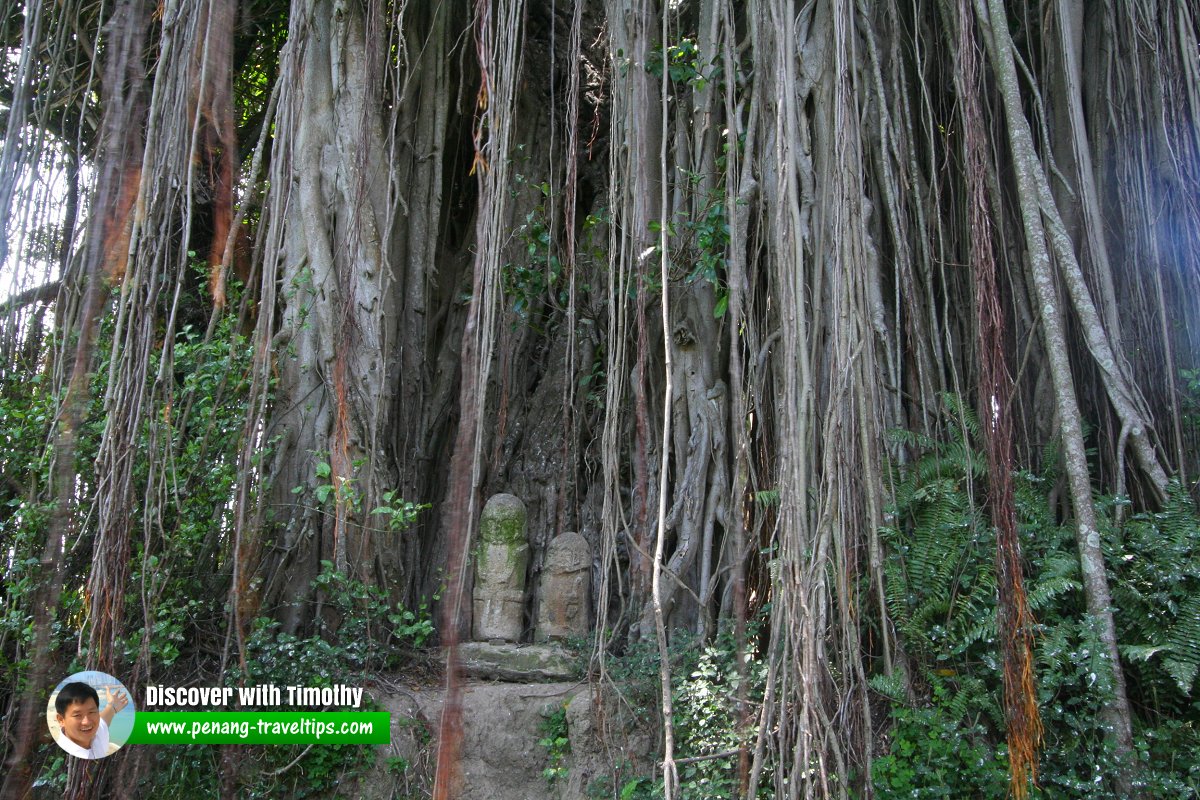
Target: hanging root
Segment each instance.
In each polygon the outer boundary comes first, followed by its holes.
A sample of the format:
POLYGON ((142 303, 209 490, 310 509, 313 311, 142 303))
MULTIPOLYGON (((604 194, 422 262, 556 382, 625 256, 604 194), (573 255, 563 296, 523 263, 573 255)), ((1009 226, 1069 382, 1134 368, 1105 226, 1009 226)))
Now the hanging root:
POLYGON ((1004 679, 1004 702, 1010 770, 1010 791, 1017 800, 1024 800, 1037 777, 1037 753, 1043 736, 1032 666, 1032 621, 1023 584, 1011 477, 1014 470, 1010 403, 1011 385, 1004 349, 1004 319, 998 292, 987 185, 986 136, 978 99, 979 75, 970 9, 964 0, 959 5, 958 79, 965 134, 966 178, 969 195, 970 252, 976 304, 979 359, 979 401, 982 405, 990 484, 990 511, 997 533, 998 629, 1001 637, 1004 679))

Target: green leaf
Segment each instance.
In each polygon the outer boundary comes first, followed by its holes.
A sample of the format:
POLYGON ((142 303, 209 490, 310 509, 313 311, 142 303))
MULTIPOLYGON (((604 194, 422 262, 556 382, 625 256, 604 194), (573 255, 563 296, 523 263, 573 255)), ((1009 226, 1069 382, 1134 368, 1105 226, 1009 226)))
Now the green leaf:
POLYGON ((1181 692, 1186 695, 1190 694, 1191 687, 1197 675, 1198 667, 1197 663, 1176 659, 1165 659, 1162 666, 1176 682, 1181 692))
POLYGON ((723 294, 717 301, 714 307, 713 313, 714 319, 722 319, 728 311, 728 294, 723 294))
POLYGON ((1122 645, 1118 648, 1122 657, 1131 661, 1147 661, 1156 654, 1163 651, 1168 651, 1172 648, 1168 645, 1122 645))

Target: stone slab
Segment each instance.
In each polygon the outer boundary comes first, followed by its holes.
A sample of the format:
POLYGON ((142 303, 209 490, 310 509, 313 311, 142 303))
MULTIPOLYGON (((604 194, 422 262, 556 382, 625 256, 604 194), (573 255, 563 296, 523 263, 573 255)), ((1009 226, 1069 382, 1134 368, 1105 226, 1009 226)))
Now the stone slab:
POLYGON ((472 677, 511 682, 524 683, 564 681, 579 677, 579 659, 559 644, 519 644, 504 642, 467 642, 459 645, 459 658, 464 674, 472 677))

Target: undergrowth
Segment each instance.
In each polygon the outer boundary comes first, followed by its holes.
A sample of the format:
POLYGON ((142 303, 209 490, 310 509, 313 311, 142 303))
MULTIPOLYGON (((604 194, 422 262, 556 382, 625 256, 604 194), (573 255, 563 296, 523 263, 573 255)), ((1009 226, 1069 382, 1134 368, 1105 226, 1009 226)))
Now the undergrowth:
MULTIPOLYGON (((732 634, 725 631, 707 646, 680 632, 671 646, 675 757, 679 778, 676 797, 692 800, 718 800, 741 796, 738 761, 741 751, 752 752, 757 735, 757 710, 761 708, 766 681, 766 663, 756 652, 744 653, 739 671, 739 658, 732 634)), ((659 655, 652 641, 632 645, 624 654, 606 663, 606 670, 641 724, 658 725, 652 714, 658 706, 659 655)), ((588 797, 618 800, 657 800, 663 797, 661 773, 625 760, 616 764, 611 774, 595 778, 588 788, 588 797)), ((746 641, 757 641, 759 628, 765 623, 766 614, 751 623, 746 641)), ((761 786, 757 798, 773 797, 771 787, 761 786)), ((773 770, 773 758, 767 757, 766 774, 773 770)))
MULTIPOLYGON (((244 436, 253 351, 235 316, 221 319, 209 337, 187 323, 174 336, 170 369, 162 369, 168 401, 145 420, 133 452, 135 485, 150 485, 154 452, 170 451, 170 502, 160 503, 152 493, 131 523, 140 531, 145 517, 153 515, 155 536, 133 536, 126 630, 118 659, 125 667, 140 662, 154 665, 153 682, 180 685, 362 685, 365 674, 397 667, 434 632, 428 606, 409 609, 393 604, 383 591, 340 574, 327 561, 313 585, 326 609, 309 633, 299 636, 283 632, 270 617, 253 620, 245 644, 245 674, 234 664, 220 675, 220 656, 225 646, 232 506, 244 436)), ((0 600, 0 679, 0 701, 19 688, 27 670, 33 633, 30 603, 41 577, 36 556, 47 532, 49 503, 40 502, 50 466, 46 447, 55 401, 40 385, 46 378, 39 372, 26 381, 0 382, 0 467, 24 493, 0 489, 0 540, 11 555, 0 600)), ((375 760, 372 746, 256 747, 198 745, 150 748, 141 753, 149 762, 139 785, 127 788, 129 797, 162 798, 219 796, 226 790, 221 777, 234 781, 239 798, 333 796, 375 760)), ((86 602, 90 517, 81 523, 84 546, 69 551, 51 644, 59 675, 86 668, 88 636, 86 602)), ((93 463, 105 421, 103 403, 109 370, 102 360, 94 374, 89 408, 80 435, 78 460, 82 466, 93 463)), ((32 758, 38 791, 53 792, 65 788, 66 762, 55 744, 41 743, 32 758)), ((389 493, 376 513, 392 531, 404 528, 421 508, 389 493)), ((99 353, 109 353, 114 324, 110 316, 102 322, 99 353)), ((94 500, 95 482, 85 478, 80 482, 80 505, 85 509, 94 500)), ((162 350, 152 355, 149 374, 157 374, 162 350)), ((229 287, 235 306, 239 287, 229 287)), ((255 467, 270 453, 257 453, 255 467)))
MULTIPOLYGON (((894 470, 895 503, 882 536, 888 548, 886 605, 905 649, 904 671, 871 678, 871 685, 890 709, 885 749, 873 762, 872 781, 877 798, 1007 797, 1008 789, 1001 665, 996 626, 995 534, 982 507, 987 484, 983 459, 973 448, 979 425, 961 404, 947 403, 949 440, 935 441, 904 431, 895 436, 918 455, 906 468, 894 470)), ((1200 518, 1187 492, 1175 484, 1162 510, 1127 514, 1125 497, 1098 497, 1096 501, 1128 693, 1136 711, 1134 784, 1148 798, 1194 798, 1200 796, 1200 705, 1195 696, 1200 659, 1200 518)), ((1113 690, 1102 680, 1101 647, 1093 623, 1086 613, 1072 520, 1058 518, 1050 500, 1057 479, 1058 454, 1050 447, 1037 471, 1018 472, 1014 489, 1029 602, 1036 623, 1034 656, 1039 706, 1045 732, 1034 798, 1119 798, 1113 779, 1122 768, 1100 714, 1113 690)))

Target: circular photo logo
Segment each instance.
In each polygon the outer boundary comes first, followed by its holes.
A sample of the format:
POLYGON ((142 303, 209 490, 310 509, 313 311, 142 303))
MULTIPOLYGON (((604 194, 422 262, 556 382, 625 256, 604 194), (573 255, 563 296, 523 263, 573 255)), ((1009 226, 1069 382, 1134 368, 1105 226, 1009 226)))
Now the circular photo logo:
POLYGON ((51 695, 47 708, 47 721, 51 734, 60 747, 69 754, 79 758, 92 759, 104 758, 119 749, 127 740, 132 730, 136 711, 130 694, 119 680, 108 674, 96 671, 82 671, 69 676, 57 685, 51 695))

